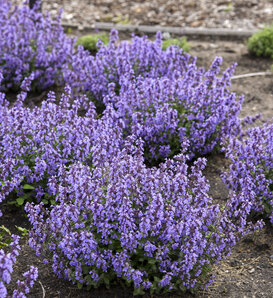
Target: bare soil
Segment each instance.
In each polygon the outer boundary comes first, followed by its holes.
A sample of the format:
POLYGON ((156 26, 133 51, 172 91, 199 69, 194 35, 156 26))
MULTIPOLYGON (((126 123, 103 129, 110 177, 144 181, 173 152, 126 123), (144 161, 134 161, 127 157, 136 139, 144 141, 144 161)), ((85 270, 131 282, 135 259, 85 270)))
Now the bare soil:
MULTIPOLYGON (((265 228, 261 231, 242 239, 232 250, 232 255, 213 267, 213 272, 215 276, 215 282, 206 290, 200 291, 195 294, 186 294, 182 297, 265 297, 269 298, 273 297, 273 226, 267 223, 265 228)), ((27 240, 21 240, 22 249, 14 271, 14 280, 21 277, 22 273, 29 269, 29 265, 36 265, 39 270, 39 279, 29 295, 31 297, 133 297, 132 289, 124 288, 119 283, 108 289, 101 287, 88 292, 83 289, 79 290, 69 282, 59 279, 54 275, 50 266, 43 264, 41 260, 35 256, 35 252, 27 245, 27 240)), ((223 70, 234 62, 238 63, 236 75, 270 70, 272 60, 251 57, 247 52, 247 48, 243 43, 235 42, 195 42, 191 42, 192 46, 191 54, 198 57, 198 62, 200 66, 208 67, 216 56, 223 56, 223 70)), ((232 81, 231 89, 239 95, 244 94, 245 100, 243 105, 242 116, 263 113, 263 119, 257 123, 260 125, 267 120, 272 121, 273 113, 273 75, 266 76, 255 76, 247 78, 236 79, 232 81)), ((227 200, 228 192, 220 177, 221 172, 228 168, 228 161, 221 155, 212 155, 207 157, 208 163, 205 173, 211 184, 211 196, 221 204, 227 200)), ((4 215, 0 221, 14 232, 16 232, 14 225, 28 228, 29 226, 23 212, 3 204, 1 208, 4 215)), ((41 96, 36 94, 28 99, 30 103, 36 104, 41 100, 41 96)), ((179 297, 175 293, 162 297, 179 297)), ((157 297, 146 294, 145 297, 157 297)))

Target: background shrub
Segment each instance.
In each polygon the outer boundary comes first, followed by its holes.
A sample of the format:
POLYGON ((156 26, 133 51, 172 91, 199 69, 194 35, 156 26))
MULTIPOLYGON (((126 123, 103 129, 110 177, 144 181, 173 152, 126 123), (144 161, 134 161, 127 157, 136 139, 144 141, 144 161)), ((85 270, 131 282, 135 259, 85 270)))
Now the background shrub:
POLYGON ((99 39, 104 45, 107 45, 109 42, 109 37, 107 34, 103 33, 99 34, 87 35, 81 37, 77 39, 76 44, 76 46, 81 45, 82 45, 84 49, 89 51, 93 55, 97 53, 98 49, 97 44, 99 39))
POLYGON ((186 37, 182 37, 184 38, 179 38, 169 39, 163 40, 162 45, 163 50, 166 50, 168 47, 173 45, 178 47, 182 49, 186 52, 189 52, 191 47, 188 43, 186 37))
POLYGON ((247 43, 249 52, 254 55, 259 57, 272 58, 273 60, 273 25, 270 27, 266 27, 261 31, 257 33, 254 34, 249 38, 247 43))

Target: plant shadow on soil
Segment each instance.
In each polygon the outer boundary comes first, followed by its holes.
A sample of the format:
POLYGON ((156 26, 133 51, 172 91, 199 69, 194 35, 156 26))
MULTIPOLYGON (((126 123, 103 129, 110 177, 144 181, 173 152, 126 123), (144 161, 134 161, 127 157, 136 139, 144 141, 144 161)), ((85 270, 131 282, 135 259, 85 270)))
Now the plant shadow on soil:
MULTIPOLYGON (((185 293, 184 297, 273 297, 273 227, 267 222, 265 228, 261 231, 242 239, 232 250, 232 255, 213 267, 213 272, 215 276, 215 282, 206 290, 198 292, 194 295, 185 293)), ((124 288, 120 285, 115 285, 109 289, 102 287, 88 291, 83 289, 79 290, 76 286, 65 280, 59 279, 54 275, 50 266, 43 264, 42 260, 35 256, 35 252, 28 246, 27 240, 21 239, 21 251, 14 269, 13 280, 21 279, 23 272, 27 271, 30 265, 37 266, 39 271, 38 281, 28 296, 30 297, 133 297, 133 291, 129 288, 124 288)), ((233 63, 237 61, 236 75, 255 72, 268 71, 273 61, 268 59, 262 59, 254 58, 248 55, 246 46, 242 43, 217 41, 212 43, 208 42, 192 42, 191 54, 198 57, 198 65, 208 68, 215 56, 223 56, 222 71, 233 63)), ((261 76, 232 80, 231 90, 239 95, 244 94, 245 98, 241 117, 262 113, 263 117, 257 124, 261 124, 267 120, 272 121, 273 111, 273 76, 261 76)), ((227 200, 228 192, 220 177, 221 172, 228 169, 228 161, 220 154, 207 156, 208 162, 204 173, 211 185, 210 193, 216 202, 223 203, 227 200)), ((29 224, 23 212, 10 205, 3 203, 1 207, 4 215, 1 219, 0 225, 4 224, 8 228, 14 233, 18 233, 14 225, 29 228, 29 224)), ((28 105, 33 106, 37 104, 44 98, 46 94, 28 96, 28 105)), ((178 297, 178 294, 160 295, 159 297, 178 297)), ((158 297, 147 294, 143 297, 158 297)), ((14 287, 15 283, 11 283, 10 290, 14 287)))

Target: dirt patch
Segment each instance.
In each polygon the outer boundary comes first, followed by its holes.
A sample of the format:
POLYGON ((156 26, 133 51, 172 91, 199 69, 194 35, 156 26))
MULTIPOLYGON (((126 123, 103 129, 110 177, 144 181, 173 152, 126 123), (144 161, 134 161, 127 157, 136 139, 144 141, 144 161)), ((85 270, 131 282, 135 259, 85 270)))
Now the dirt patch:
MULTIPOLYGON (((187 297, 273 297, 273 227, 268 222, 266 227, 261 231, 242 240, 232 249, 232 255, 213 267, 215 282, 205 291, 200 291, 194 296, 190 294, 183 296, 187 297)), ((14 271, 14 279, 19 278, 32 264, 39 268, 39 280, 28 297, 43 297, 43 291, 47 297, 132 297, 132 290, 118 284, 108 289, 101 287, 90 292, 79 290, 75 286, 68 282, 55 277, 50 266, 43 263, 28 246, 26 240, 21 240, 22 249, 14 271)), ((198 64, 207 68, 216 56, 223 56, 223 70, 234 62, 238 63, 236 75, 270 70, 272 60, 254 58, 248 55, 246 46, 240 43, 226 42, 192 42, 191 54, 198 57, 198 64)), ((242 116, 251 115, 262 113, 264 117, 259 124, 268 120, 272 121, 273 113, 273 76, 255 76, 251 77, 233 80, 231 89, 239 95, 244 94, 245 98, 243 106, 242 116)), ((221 172, 227 169, 228 163, 222 155, 210 155, 208 159, 208 163, 205 173, 211 184, 210 193, 217 202, 224 203, 228 196, 228 192, 220 177, 221 172)), ((14 225, 29 228, 28 223, 23 211, 19 211, 11 206, 1 206, 4 215, 0 222, 15 232, 14 225)), ((175 294, 159 297, 177 297, 175 294)), ((150 297, 147 293, 146 297, 150 297)))

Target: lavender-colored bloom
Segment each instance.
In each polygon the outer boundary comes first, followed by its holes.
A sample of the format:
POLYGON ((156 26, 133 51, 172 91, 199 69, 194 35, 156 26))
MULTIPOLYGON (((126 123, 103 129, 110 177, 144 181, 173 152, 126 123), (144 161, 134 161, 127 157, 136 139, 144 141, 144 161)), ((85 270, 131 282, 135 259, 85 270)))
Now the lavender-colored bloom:
MULTIPOLYGON (((207 193, 209 187, 201 172, 205 164, 205 159, 198 159, 190 170, 186 164, 186 158, 183 154, 161 164, 159 168, 147 168, 144 163, 143 154, 143 143, 131 136, 121 151, 112 156, 112 160, 92 168, 86 166, 81 163, 76 163, 66 168, 62 167, 57 176, 49 179, 50 189, 59 203, 50 210, 45 209, 42 204, 35 206, 28 203, 26 209, 33 228, 30 233, 30 244, 38 254, 46 258, 53 254, 53 270, 59 276, 88 285, 90 281, 90 275, 96 277, 91 283, 95 284, 100 281, 99 276, 103 271, 105 275, 114 273, 117 277, 133 282, 135 288, 149 289, 152 284, 157 288, 171 289, 175 285, 183 285, 187 288, 194 287, 202 272, 230 252, 230 248, 236 243, 238 228, 231 223, 225 212, 221 212, 219 206, 212 204, 212 200, 207 193)), ((102 139, 96 143, 99 148, 103 143, 102 139)))
MULTIPOLYGON (((19 254, 20 247, 19 244, 19 236, 11 235, 11 239, 12 241, 9 248, 10 252, 6 252, 2 249, 0 249, 0 296, 4 298, 8 295, 6 284, 9 284, 11 280, 11 275, 13 271, 13 266, 16 262, 16 258, 19 254)), ((29 287, 33 287, 34 283, 38 277, 38 268, 31 266, 30 270, 24 273, 23 275, 25 279, 24 281, 17 281, 17 289, 14 290, 12 297, 26 297, 25 294, 29 293, 29 287)))
POLYGON ((266 124, 261 128, 258 127, 249 129, 245 134, 245 137, 241 140, 230 138, 226 148, 226 156, 231 160, 230 170, 223 175, 224 180, 232 192, 229 204, 230 212, 242 221, 246 221, 248 216, 251 212, 261 214, 270 219, 271 223, 273 223, 273 141, 273 124, 266 124))
POLYGON ((0 0, 0 70, 3 72, 4 80, 2 88, 17 88, 26 76, 33 72, 35 80, 35 87, 41 88, 45 88, 62 82, 62 71, 63 64, 67 63, 74 50, 75 41, 65 35, 60 22, 61 15, 60 13, 54 21, 49 14, 42 15, 38 8, 30 9, 25 1, 22 6, 12 6, 11 2, 7 0, 0 0))
MULTIPOLYGON (((47 187, 48 178, 57 174, 61 165, 68 165, 72 163, 81 161, 87 164, 95 166, 112 158, 116 151, 122 144, 122 132, 123 122, 116 117, 113 109, 109 104, 101 119, 97 119, 94 105, 83 96, 77 99, 72 100, 71 89, 67 86, 65 92, 61 97, 59 104, 55 103, 56 99, 54 92, 49 92, 47 100, 42 103, 41 107, 36 107, 31 110, 23 105, 24 96, 19 96, 12 108, 2 95, 0 110, 0 182, 0 203, 12 192, 22 193, 24 184, 32 185, 33 194, 38 202, 46 195, 51 195, 47 187), (85 114, 80 117, 79 112, 81 108, 85 108, 85 114), (100 148, 96 145, 99 139, 102 143, 100 148)), ((22 87, 27 91, 30 80, 26 79, 22 87)))

